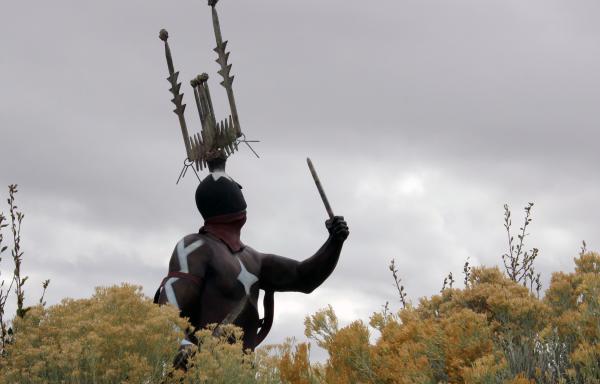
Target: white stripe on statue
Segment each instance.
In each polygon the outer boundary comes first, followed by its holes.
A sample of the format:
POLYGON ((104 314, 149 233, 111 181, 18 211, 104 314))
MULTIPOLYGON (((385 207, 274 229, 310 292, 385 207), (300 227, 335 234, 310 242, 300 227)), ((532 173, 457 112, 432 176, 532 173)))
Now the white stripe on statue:
POLYGON ((180 309, 174 292, 172 284, 178 280, 178 278, 169 278, 165 284, 165 291, 167 298, 168 302, 173 305, 179 309, 180 309))
POLYGON ((182 239, 177 245, 177 251, 178 259, 180 267, 180 271, 184 273, 189 273, 188 260, 188 256, 194 251, 204 244, 204 241, 200 239, 194 242, 186 247, 184 245, 184 240, 182 239))

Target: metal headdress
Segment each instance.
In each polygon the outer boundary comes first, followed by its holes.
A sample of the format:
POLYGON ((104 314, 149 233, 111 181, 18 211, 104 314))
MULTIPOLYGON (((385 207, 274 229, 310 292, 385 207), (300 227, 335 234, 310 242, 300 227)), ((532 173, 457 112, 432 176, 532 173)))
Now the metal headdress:
POLYGON ((193 89, 202 127, 201 133, 189 135, 184 113, 186 106, 183 102, 183 95, 180 91, 181 85, 178 81, 179 72, 175 70, 170 48, 168 42, 168 32, 164 29, 160 31, 159 37, 165 43, 165 52, 169 73, 168 80, 171 86, 170 90, 173 95, 172 101, 175 105, 174 113, 178 116, 186 152, 188 164, 195 164, 196 169, 203 169, 212 161, 220 159, 224 160, 230 155, 237 150, 240 142, 247 143, 241 129, 232 86, 234 78, 230 73, 232 65, 228 63, 230 53, 226 51, 227 41, 223 41, 217 12, 215 7, 218 0, 209 0, 208 4, 212 9, 212 17, 217 46, 214 50, 218 55, 217 62, 221 68, 218 72, 224 79, 220 84, 226 89, 231 112, 228 118, 218 122, 215 116, 207 80, 209 76, 205 73, 197 76, 190 82, 193 89))

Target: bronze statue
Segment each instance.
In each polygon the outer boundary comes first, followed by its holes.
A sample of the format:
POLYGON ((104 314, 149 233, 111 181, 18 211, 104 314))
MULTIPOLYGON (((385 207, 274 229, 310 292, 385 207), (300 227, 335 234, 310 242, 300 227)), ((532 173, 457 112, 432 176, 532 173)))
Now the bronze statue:
MULTIPOLYGON (((168 274, 162 282, 155 296, 155 303, 169 303, 179 308, 182 316, 189 317, 191 323, 197 330, 216 323, 215 334, 223 324, 233 324, 242 327, 244 347, 252 350, 264 340, 272 325, 274 292, 311 292, 325 281, 335 268, 344 242, 350 233, 342 216, 334 216, 311 162, 307 161, 329 215, 326 225, 329 235, 326 241, 312 256, 301 262, 280 256, 259 252, 241 242, 240 235, 246 220, 246 205, 241 186, 225 172, 226 158, 245 140, 241 130, 232 88, 231 66, 228 62, 229 53, 224 52, 227 42, 222 41, 216 6, 217 0, 210 0, 217 45, 216 51, 224 80, 221 84, 226 88, 232 115, 218 124, 215 119, 207 82, 208 76, 204 74, 191 81, 202 124, 201 135, 189 136, 184 116, 185 107, 170 51, 167 31, 161 30, 160 37, 164 42, 175 111, 179 119, 187 156, 183 173, 190 166, 198 170, 208 168, 210 174, 199 183, 195 195, 196 205, 204 220, 204 225, 199 232, 187 235, 177 243, 170 260, 168 274), (260 289, 264 290, 265 319, 259 319, 258 301, 260 289)), ((196 343, 193 330, 188 331, 175 365, 185 369, 187 347, 196 343)))

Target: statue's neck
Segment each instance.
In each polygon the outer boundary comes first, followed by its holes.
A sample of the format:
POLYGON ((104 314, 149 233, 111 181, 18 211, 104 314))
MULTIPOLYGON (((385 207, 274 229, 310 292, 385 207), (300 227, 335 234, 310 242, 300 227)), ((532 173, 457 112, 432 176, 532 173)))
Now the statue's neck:
POLYGON ((202 232, 208 233, 216 237, 225 243, 229 247, 232 252, 239 252, 244 246, 241 242, 240 238, 241 230, 246 221, 246 211, 236 213, 213 217, 205 220, 204 226, 199 230, 202 232))

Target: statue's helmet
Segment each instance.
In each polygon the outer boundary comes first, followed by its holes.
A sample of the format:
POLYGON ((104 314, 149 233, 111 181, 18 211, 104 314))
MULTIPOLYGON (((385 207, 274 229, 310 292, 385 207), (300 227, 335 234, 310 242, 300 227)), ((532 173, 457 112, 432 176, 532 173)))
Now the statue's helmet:
POLYGON ((225 173, 225 159, 219 159, 209 163, 210 174, 203 179, 196 189, 195 197, 196 205, 202 216, 205 220, 213 217, 236 213, 244 211, 247 205, 241 190, 241 186, 225 173))

